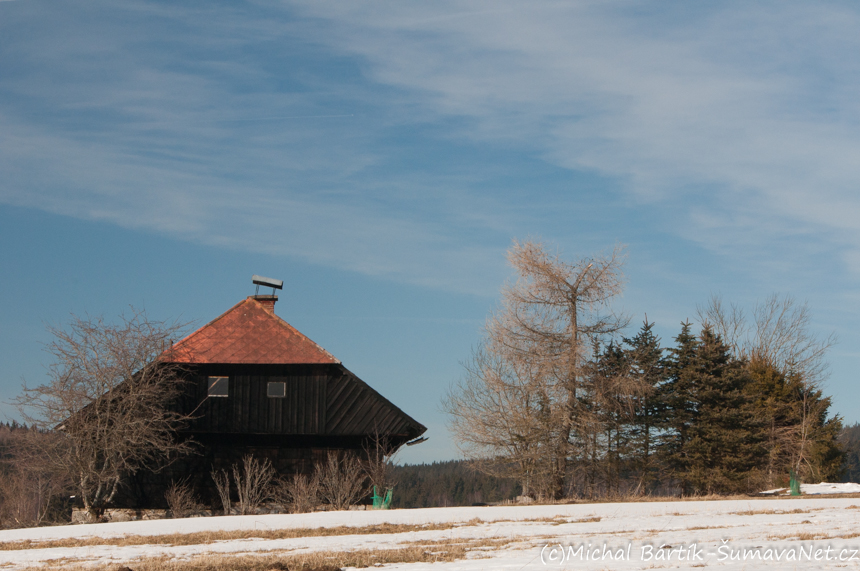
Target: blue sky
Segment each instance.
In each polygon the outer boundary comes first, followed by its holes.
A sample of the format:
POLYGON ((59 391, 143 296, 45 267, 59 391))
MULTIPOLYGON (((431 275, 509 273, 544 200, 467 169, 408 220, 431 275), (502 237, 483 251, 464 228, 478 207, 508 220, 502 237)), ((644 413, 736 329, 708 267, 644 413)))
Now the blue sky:
POLYGON ((544 239, 572 259, 627 243, 627 290, 617 305, 639 323, 647 313, 668 346, 684 320, 714 292, 747 308, 775 291, 809 303, 819 335, 837 334, 827 390, 846 421, 860 422, 860 391, 856 390, 860 264, 860 38, 860 10, 852 3, 641 2, 511 3, 298 2, 264 3, 53 2, 0 0, 0 400, 14 398, 23 379, 38 384, 46 373, 45 326, 66 324, 71 313, 113 316, 134 304, 154 317, 206 323, 254 291, 249 276, 256 273, 286 280, 277 312, 430 429, 430 441, 402 453, 409 462, 456 458, 438 403, 447 386, 456 380, 507 277, 505 253, 514 237, 544 239))

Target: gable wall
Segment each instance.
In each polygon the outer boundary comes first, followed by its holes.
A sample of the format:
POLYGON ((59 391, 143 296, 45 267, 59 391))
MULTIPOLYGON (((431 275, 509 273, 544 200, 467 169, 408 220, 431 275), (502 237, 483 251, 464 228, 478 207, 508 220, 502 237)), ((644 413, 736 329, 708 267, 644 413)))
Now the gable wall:
POLYGON ((370 435, 374 434, 401 435, 405 439, 412 438, 424 431, 418 429, 419 425, 356 377, 338 365, 200 365, 189 371, 188 395, 183 406, 186 411, 194 410, 197 417, 186 430, 195 433, 211 433, 293 435, 370 435), (229 376, 229 397, 207 397, 208 376, 229 376), (286 398, 269 398, 266 393, 268 382, 286 382, 286 398))

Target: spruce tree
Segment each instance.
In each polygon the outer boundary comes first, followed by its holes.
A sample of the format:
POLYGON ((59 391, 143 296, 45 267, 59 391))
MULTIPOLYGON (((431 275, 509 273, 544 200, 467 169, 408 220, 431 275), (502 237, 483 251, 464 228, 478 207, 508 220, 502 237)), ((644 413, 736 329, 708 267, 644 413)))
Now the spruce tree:
POLYGON ((808 482, 839 480, 843 453, 837 441, 842 427, 841 419, 837 417, 827 418, 831 401, 830 397, 825 397, 820 389, 808 386, 799 375, 791 372, 784 374, 770 361, 760 357, 754 357, 747 366, 752 380, 746 391, 752 399, 758 416, 765 424, 767 456, 766 473, 769 486, 785 486, 791 469, 808 482))
POLYGON ((669 356, 665 363, 666 382, 659 387, 659 398, 664 408, 662 417, 660 441, 659 445, 663 463, 680 486, 681 495, 685 496, 691 493, 687 480, 681 477, 688 469, 686 450, 690 437, 691 428, 696 412, 695 402, 691 382, 693 377, 691 371, 700 342, 691 331, 691 323, 684 322, 680 333, 675 337, 676 347, 668 349, 669 356))
POLYGON ((755 407, 746 390, 752 379, 743 363, 731 357, 730 351, 718 335, 706 327, 701 332, 698 346, 692 362, 682 371, 681 376, 691 389, 695 410, 689 429, 689 439, 682 448, 685 459, 685 468, 680 476, 692 489, 693 493, 734 493, 750 491, 760 483, 760 466, 764 455, 763 436, 763 422, 757 417, 755 407))
POLYGON ((665 408, 662 397, 658 390, 666 377, 666 368, 659 338, 653 332, 653 324, 646 319, 638 333, 631 339, 624 338, 624 343, 628 346, 625 352, 629 375, 636 390, 634 419, 631 427, 630 436, 633 442, 633 466, 638 478, 638 488, 645 493, 653 491, 656 482, 659 478, 659 467, 656 455, 657 448, 656 435, 663 422, 665 408))

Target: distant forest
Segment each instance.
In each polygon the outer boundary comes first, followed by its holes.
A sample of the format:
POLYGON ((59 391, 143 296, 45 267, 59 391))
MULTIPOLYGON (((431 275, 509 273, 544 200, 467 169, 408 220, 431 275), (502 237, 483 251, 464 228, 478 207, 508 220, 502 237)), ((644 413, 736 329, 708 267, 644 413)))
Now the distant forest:
POLYGON ((395 467, 392 475, 396 483, 392 499, 392 508, 410 508, 464 506, 493 503, 516 498, 522 492, 519 484, 513 479, 494 477, 471 469, 466 461, 456 460, 444 462, 436 462, 429 464, 404 465, 395 467))
POLYGON ((838 439, 845 453, 843 465, 843 482, 855 482, 860 483, 860 423, 855 423, 854 425, 848 426, 843 429, 838 439))
MULTIPOLYGON (((444 461, 427 464, 403 465, 394 467, 394 475, 396 479, 392 502, 393 508, 408 508, 464 506, 486 503, 495 503, 516 498, 522 492, 519 484, 513 479, 493 477, 471 469, 465 460, 444 461)), ((860 482, 860 423, 845 427, 841 432, 838 440, 845 452, 841 482, 860 482)))

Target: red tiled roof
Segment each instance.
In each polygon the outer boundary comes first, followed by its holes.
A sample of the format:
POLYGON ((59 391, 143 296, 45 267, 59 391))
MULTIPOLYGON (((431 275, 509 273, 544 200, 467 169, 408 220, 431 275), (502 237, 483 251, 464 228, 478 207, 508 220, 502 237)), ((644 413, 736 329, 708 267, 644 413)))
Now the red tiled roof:
POLYGON ((183 339, 172 347, 173 355, 168 359, 172 362, 206 364, 210 363, 227 364, 340 364, 337 359, 272 312, 266 309, 266 305, 250 296, 214 320, 183 339))

